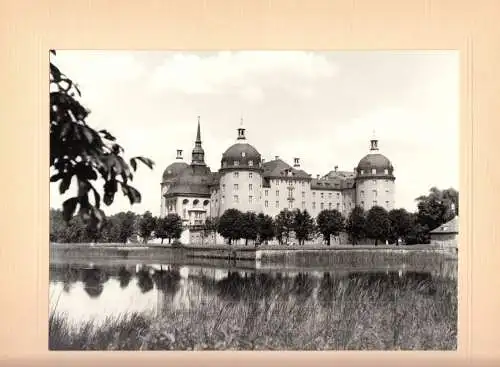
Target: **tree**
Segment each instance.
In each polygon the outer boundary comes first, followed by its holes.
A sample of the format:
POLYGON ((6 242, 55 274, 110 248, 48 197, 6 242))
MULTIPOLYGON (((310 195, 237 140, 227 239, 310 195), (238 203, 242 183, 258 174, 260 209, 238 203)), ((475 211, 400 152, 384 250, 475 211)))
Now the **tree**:
POLYGON ((417 213, 411 213, 409 217, 410 217, 410 228, 406 238, 406 242, 408 245, 421 244, 426 244, 430 242, 429 231, 428 227, 420 223, 419 217, 417 213))
POLYGON ((247 212, 242 214, 241 219, 241 237, 245 239, 245 245, 248 245, 248 240, 256 240, 258 234, 257 217, 255 213, 251 212, 247 212))
POLYGON ((422 195, 416 199, 418 211, 419 221, 422 226, 427 226, 430 231, 438 227, 444 223, 452 219, 456 215, 458 215, 459 202, 458 191, 452 188, 441 190, 433 186, 430 190, 428 195, 422 195))
MULTIPOLYGON (((84 221, 88 225, 100 229, 103 223, 105 215, 101 208, 101 195, 106 206, 111 205, 119 188, 132 204, 141 202, 141 193, 129 184, 133 179, 132 171, 136 172, 137 162, 141 162, 152 169, 154 164, 151 159, 139 156, 133 158, 127 163, 123 157, 124 150, 116 141, 115 137, 105 130, 96 131, 87 124, 86 120, 90 113, 76 98, 82 96, 77 85, 60 71, 51 60, 50 68, 50 156, 51 182, 60 182, 59 191, 61 195, 67 192, 73 179, 77 182, 76 195, 64 201, 62 206, 64 221, 69 222, 76 212, 84 221), (103 187, 102 191, 96 189, 92 182, 103 181, 103 187), (93 197, 93 203, 90 202, 90 193, 93 197)), ((55 51, 51 51, 51 58, 55 55, 55 51)))
POLYGON ((218 223, 218 218, 214 217, 207 217, 203 225, 203 238, 207 237, 207 235, 213 233, 217 231, 218 223))
POLYGON ((326 241, 328 246, 330 246, 330 241, 331 235, 338 236, 345 226, 345 222, 343 217, 341 213, 337 210, 333 209, 334 210, 324 210, 319 213, 317 219, 318 230, 326 241))
POLYGON ((277 216, 275 220, 275 229, 276 235, 281 245, 283 243, 283 239, 285 239, 285 243, 288 243, 290 237, 290 233, 293 229, 294 225, 294 216, 292 212, 284 208, 277 216))
POLYGON ((257 224, 258 242, 261 243, 266 242, 274 238, 275 234, 274 222, 272 218, 268 215, 262 213, 257 214, 257 224))
POLYGON ((224 238, 228 239, 229 246, 233 241, 242 238, 242 219, 243 213, 236 209, 227 209, 222 215, 219 220, 218 231, 224 238))
POLYGON ((121 243, 126 243, 136 232, 135 223, 136 225, 136 214, 130 211, 126 212, 120 212, 115 215, 117 227, 118 237, 118 241, 121 243))
POLYGON ((297 209, 294 214, 293 222, 293 228, 295 232, 296 237, 299 242, 299 245, 304 245, 304 241, 308 239, 313 232, 314 228, 314 222, 312 218, 306 210, 302 211, 299 209, 297 209))
POLYGON ((410 214, 404 209, 392 209, 388 214, 390 222, 390 234, 389 236, 391 241, 397 241, 398 238, 406 238, 411 229, 410 214))
POLYGON ((366 231, 365 232, 366 222, 365 213, 363 208, 359 206, 355 206, 351 212, 346 222, 346 232, 350 235, 353 245, 357 244, 359 240, 365 237, 366 231))
POLYGON ((163 241, 166 237, 168 239, 170 244, 172 239, 178 239, 181 237, 183 229, 183 225, 181 217, 175 213, 171 213, 164 217, 157 220, 156 230, 155 231, 156 237, 161 239, 161 242, 163 245, 163 241))
POLYGON ((368 238, 375 239, 375 246, 377 246, 379 240, 382 241, 386 240, 389 235, 390 229, 390 222, 389 217, 387 211, 383 208, 379 206, 374 206, 367 212, 366 223, 366 233, 368 238))
POLYGON ((147 243, 156 227, 156 224, 157 218, 153 217, 151 213, 152 212, 146 211, 139 220, 139 234, 143 239, 144 243, 147 243))

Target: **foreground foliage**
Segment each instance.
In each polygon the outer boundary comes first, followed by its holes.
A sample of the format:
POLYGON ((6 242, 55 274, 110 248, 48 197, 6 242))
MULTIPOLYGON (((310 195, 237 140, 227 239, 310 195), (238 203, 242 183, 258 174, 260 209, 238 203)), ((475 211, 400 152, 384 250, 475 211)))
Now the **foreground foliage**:
POLYGON ((66 193, 72 182, 76 182, 76 195, 64 201, 62 207, 64 219, 69 222, 76 212, 81 219, 91 231, 99 230, 104 222, 105 215, 101 208, 101 202, 108 206, 112 204, 116 194, 119 190, 128 198, 131 204, 141 202, 141 193, 131 185, 138 161, 153 169, 154 163, 151 159, 140 156, 131 158, 127 163, 123 155, 124 149, 116 141, 115 137, 106 130, 95 130, 87 122, 90 111, 81 104, 79 100, 81 93, 77 85, 56 66, 53 59, 56 53, 51 50, 50 73, 50 154, 51 182, 59 182, 59 191, 61 195, 66 193), (94 186, 98 182, 103 182, 102 190, 94 186))

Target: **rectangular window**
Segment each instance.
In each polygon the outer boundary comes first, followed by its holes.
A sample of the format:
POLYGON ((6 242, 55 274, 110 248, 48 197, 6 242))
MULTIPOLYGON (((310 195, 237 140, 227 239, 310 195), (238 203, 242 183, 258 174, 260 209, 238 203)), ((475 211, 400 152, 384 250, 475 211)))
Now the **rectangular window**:
POLYGON ((276 208, 279 208, 279 201, 276 201, 275 206, 276 204, 276 208))
POLYGON ((332 204, 330 201, 329 206, 330 211, 332 208, 332 204))
POLYGON ((341 197, 340 196, 340 193, 337 192, 337 198, 341 197))
POLYGON ((253 184, 249 184, 249 191, 252 191, 253 189, 253 184))
POLYGON ((225 196, 222 196, 221 201, 221 205, 223 205, 225 200, 225 196))
POLYGON ((265 190, 265 195, 267 198, 269 190, 265 190))
POLYGON ((362 191, 364 190, 360 191, 360 197, 363 198, 364 198, 364 191, 362 191))
POLYGON ((389 208, 389 201, 386 201, 386 207, 389 208))
MULTIPOLYGON (((385 169, 384 172, 386 176, 388 173, 388 169, 385 169)), ((386 179, 386 181, 387 181, 387 180, 386 179)))
POLYGON ((236 194, 234 197, 234 202, 237 203, 239 202, 238 196, 236 194))
POLYGON ((234 191, 237 191, 239 189, 239 185, 238 184, 234 184, 233 189, 234 187, 234 191))
POLYGON ((251 204, 253 201, 253 196, 249 196, 249 203, 251 204))
POLYGON ((316 192, 315 192, 312 193, 314 198, 316 196, 316 192))
POLYGON ((225 184, 223 184, 222 187, 222 191, 224 194, 225 190, 225 184))
POLYGON ((364 170, 360 170, 360 174, 363 175, 364 174, 364 170))
POLYGON ((373 202, 374 207, 375 206, 377 205, 377 201, 375 199, 373 202))
POLYGON ((329 195, 329 199, 333 198, 332 197, 332 193, 330 191, 329 195))
POLYGON ((234 178, 238 178, 239 176, 239 172, 234 172, 233 175, 234 178))
POLYGON ((276 196, 279 196, 279 190, 276 190, 276 196))
POLYGON ((250 179, 252 179, 253 175, 252 171, 251 173, 250 171, 249 174, 248 174, 250 179))
POLYGON ((289 203, 289 208, 292 209, 293 207, 293 203, 291 200, 289 203))
POLYGON ((361 206, 364 207, 364 201, 361 201, 361 206))
POLYGON ((248 163, 249 166, 253 166, 253 160, 249 160, 248 163))
POLYGON ((306 205, 305 201, 302 201, 302 209, 305 209, 305 205, 306 205))
POLYGON ((372 170, 372 174, 376 174, 376 170, 374 167, 372 170))
POLYGON ((312 202, 312 207, 314 211, 316 208, 316 203, 314 202, 312 202))
POLYGON ((302 187, 305 187, 305 183, 306 182, 302 181, 302 187))
POLYGON ((376 180, 373 180, 372 182, 375 186, 376 184, 376 180))
POLYGON ((305 197, 305 193, 306 192, 302 191, 302 196, 303 200, 305 197))
POLYGON ((340 203, 338 203, 336 204, 337 210, 340 210, 340 203))
POLYGON ((324 197, 324 193, 322 192, 320 195, 322 200, 324 197))
POLYGON ((234 166, 238 166, 239 165, 239 161, 234 161, 234 166))
POLYGON ((266 209, 268 206, 268 202, 266 199, 265 204, 266 209))
POLYGON ((373 194, 376 199, 377 196, 377 190, 373 190, 373 194))
POLYGON ((324 208, 324 204, 322 201, 320 205, 321 210, 325 209, 324 208))

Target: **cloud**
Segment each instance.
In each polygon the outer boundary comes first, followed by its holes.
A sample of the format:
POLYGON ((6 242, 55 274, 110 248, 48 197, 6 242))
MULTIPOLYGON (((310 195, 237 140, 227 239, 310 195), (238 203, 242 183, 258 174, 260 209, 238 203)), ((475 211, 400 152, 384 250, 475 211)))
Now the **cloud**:
POLYGON ((265 96, 266 90, 271 89, 294 93, 298 96, 311 95, 313 90, 306 85, 319 79, 336 77, 339 68, 331 62, 325 56, 309 52, 290 51, 276 52, 246 51, 244 52, 220 52, 214 55, 177 54, 167 57, 163 63, 155 71, 151 79, 151 84, 154 90, 174 93, 179 92, 187 95, 200 94, 214 94, 218 95, 233 93, 248 101, 261 101, 265 96))

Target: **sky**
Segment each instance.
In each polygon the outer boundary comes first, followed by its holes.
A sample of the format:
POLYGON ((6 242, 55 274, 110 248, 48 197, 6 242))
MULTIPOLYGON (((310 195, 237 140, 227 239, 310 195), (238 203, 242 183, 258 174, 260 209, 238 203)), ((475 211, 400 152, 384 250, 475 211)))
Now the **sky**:
MULTIPOLYGON (((313 176, 326 174, 337 165, 339 170, 352 171, 362 157, 369 152, 370 140, 374 133, 378 139, 380 152, 391 160, 396 178, 395 206, 412 211, 416 210, 415 198, 428 192, 431 187, 459 189, 459 53, 452 51, 316 52, 294 51, 188 52, 63 50, 50 58, 64 73, 79 85, 82 94, 81 101, 91 112, 86 122, 94 128, 109 130, 124 148, 126 158, 141 155, 151 158, 155 163, 154 170, 140 165, 132 183, 142 194, 142 203, 132 205, 119 193, 110 207, 102 207, 107 214, 130 210, 141 214, 147 211, 160 215, 160 181, 165 167, 176 159, 176 149, 182 149, 185 162, 190 163, 196 132, 198 115, 201 122, 201 135, 207 165, 214 171, 219 170, 222 153, 236 141, 237 131, 242 118, 248 140, 267 161, 278 156, 292 165, 294 156, 300 158, 301 168, 313 176)), ((51 183, 50 204, 52 208, 61 207, 62 202, 76 193, 74 182, 66 196, 58 194, 58 184, 51 183)))

